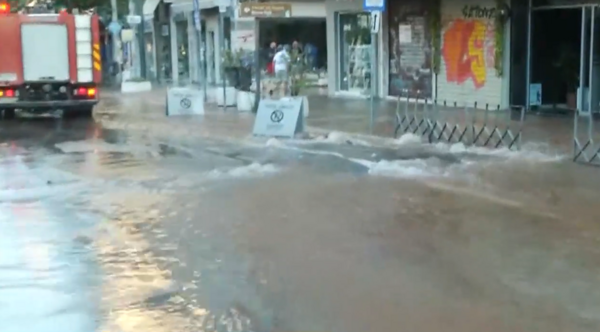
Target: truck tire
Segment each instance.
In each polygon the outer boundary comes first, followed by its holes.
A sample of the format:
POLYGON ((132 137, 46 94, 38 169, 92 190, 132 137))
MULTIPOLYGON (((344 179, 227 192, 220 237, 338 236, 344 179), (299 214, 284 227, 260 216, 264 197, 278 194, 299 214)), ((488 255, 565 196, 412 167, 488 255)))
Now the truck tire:
POLYGON ((66 118, 73 118, 77 117, 86 118, 92 118, 93 108, 92 106, 89 107, 84 107, 76 109, 74 109, 64 110, 63 117, 66 118))
POLYGON ((6 120, 14 119, 15 117, 15 109, 5 109, 3 110, 2 111, 3 119, 6 120))

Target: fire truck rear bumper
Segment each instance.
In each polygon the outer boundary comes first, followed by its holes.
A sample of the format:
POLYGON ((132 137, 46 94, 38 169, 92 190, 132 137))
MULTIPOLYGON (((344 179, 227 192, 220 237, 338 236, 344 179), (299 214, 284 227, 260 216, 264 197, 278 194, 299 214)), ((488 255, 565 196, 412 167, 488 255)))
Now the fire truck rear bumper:
POLYGON ((74 100, 52 101, 20 101, 8 102, 0 101, 0 109, 25 109, 31 111, 46 111, 50 109, 83 109, 92 107, 98 103, 97 99, 92 100, 74 100))

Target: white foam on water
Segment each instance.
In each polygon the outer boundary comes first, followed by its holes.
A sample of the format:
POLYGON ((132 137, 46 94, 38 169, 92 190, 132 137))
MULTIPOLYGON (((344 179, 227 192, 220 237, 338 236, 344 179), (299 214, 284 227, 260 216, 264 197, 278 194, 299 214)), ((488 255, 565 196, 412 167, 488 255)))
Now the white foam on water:
POLYGON ((266 141, 265 146, 270 147, 285 147, 285 143, 280 140, 276 138, 270 138, 266 141))
POLYGON ((467 146, 462 143, 447 144, 445 143, 438 143, 431 145, 436 149, 453 154, 470 154, 486 156, 495 156, 503 158, 507 160, 517 161, 550 162, 558 162, 569 157, 566 155, 550 151, 547 147, 545 148, 538 144, 529 143, 522 146, 520 150, 511 150, 505 147, 501 148, 489 148, 477 146, 467 146))
POLYGON ((396 139, 392 140, 392 144, 396 145, 415 144, 419 144, 423 143, 423 138, 422 136, 411 133, 407 133, 405 134, 404 134, 400 137, 396 139))
POLYGON ((354 162, 368 168, 368 174, 373 175, 400 178, 409 178, 422 177, 441 176, 445 175, 443 169, 436 165, 438 162, 437 158, 430 158, 428 159, 394 160, 382 160, 375 162, 362 159, 348 159, 354 162))
POLYGON ((276 173, 280 170, 275 165, 271 164, 267 164, 251 163, 253 164, 238 167, 222 169, 216 169, 211 171, 207 173, 207 178, 212 179, 237 178, 246 178, 259 177, 276 173))

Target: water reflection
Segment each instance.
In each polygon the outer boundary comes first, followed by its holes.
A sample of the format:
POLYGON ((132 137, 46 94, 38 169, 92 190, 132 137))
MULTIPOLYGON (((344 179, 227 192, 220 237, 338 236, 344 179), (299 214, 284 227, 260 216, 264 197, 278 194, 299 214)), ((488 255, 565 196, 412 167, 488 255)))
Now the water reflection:
POLYGON ((23 331, 40 332, 56 331, 81 332, 93 331, 96 327, 97 306, 93 299, 96 275, 89 252, 79 244, 72 241, 74 232, 80 231, 81 225, 71 218, 68 223, 61 218, 68 212, 49 208, 42 203, 14 204, 0 204, 0 281, 0 321, 2 321, 2 331, 11 332, 23 331))

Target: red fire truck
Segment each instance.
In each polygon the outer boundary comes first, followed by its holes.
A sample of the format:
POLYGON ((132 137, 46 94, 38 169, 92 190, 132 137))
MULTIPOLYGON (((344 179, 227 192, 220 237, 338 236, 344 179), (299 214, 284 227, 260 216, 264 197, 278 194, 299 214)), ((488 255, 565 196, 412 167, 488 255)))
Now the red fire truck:
POLYGON ((85 15, 71 14, 65 11, 38 13, 11 13, 9 5, 5 3, 0 3, 0 77, 0 107, 5 119, 14 117, 16 109, 37 113, 61 110, 65 116, 77 114, 91 115, 93 108, 98 102, 98 86, 102 79, 101 68, 99 19, 97 15, 85 15))

